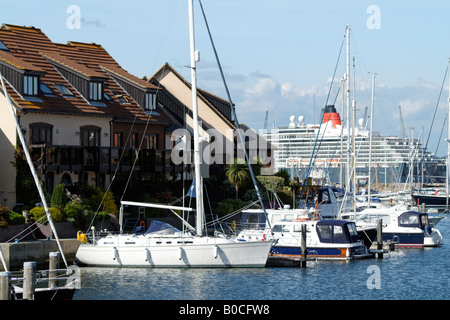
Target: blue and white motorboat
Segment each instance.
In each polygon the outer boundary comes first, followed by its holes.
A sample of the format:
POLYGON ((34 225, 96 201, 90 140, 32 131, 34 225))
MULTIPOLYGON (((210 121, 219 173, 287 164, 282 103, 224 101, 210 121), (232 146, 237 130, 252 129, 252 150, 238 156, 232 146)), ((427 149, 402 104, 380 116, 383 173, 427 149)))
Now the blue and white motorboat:
MULTIPOLYGON (((302 231, 302 225, 306 225, 306 241, 307 259, 320 260, 348 260, 367 257, 371 256, 368 252, 367 248, 357 231, 355 223, 351 221, 330 219, 318 220, 311 219, 306 215, 294 218, 277 220, 269 229, 269 223, 267 223, 264 229, 255 228, 242 230, 238 235, 237 239, 241 241, 268 240, 274 240, 268 261, 268 265, 283 265, 287 262, 295 263, 300 261, 302 257, 302 249, 301 245, 302 231)), ((275 212, 268 212, 269 221, 274 220, 270 218, 278 210, 272 210, 275 212)), ((280 210, 286 215, 286 210, 280 210)))
POLYGON ((382 219, 382 231, 383 241, 392 241, 399 247, 412 247, 416 248, 431 247, 435 247, 443 245, 443 239, 439 230, 430 224, 429 218, 428 214, 412 210, 402 210, 398 211, 393 209, 367 209, 356 215, 352 221, 354 221, 358 229, 372 228, 376 226, 378 220, 382 219))

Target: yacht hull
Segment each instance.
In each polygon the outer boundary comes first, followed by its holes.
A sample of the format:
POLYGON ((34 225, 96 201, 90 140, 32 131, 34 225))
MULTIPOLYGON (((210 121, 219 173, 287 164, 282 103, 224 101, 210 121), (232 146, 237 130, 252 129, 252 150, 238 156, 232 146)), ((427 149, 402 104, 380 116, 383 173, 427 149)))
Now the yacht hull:
POLYGON ((215 239, 201 238, 193 240, 183 239, 181 244, 179 239, 163 240, 154 242, 154 244, 140 245, 113 245, 91 244, 81 244, 75 258, 75 262, 80 265, 95 266, 118 267, 148 267, 171 268, 208 267, 265 267, 270 250, 272 245, 272 241, 244 242, 237 242, 224 239, 215 239), (166 244, 166 242, 171 242, 171 244, 166 244))

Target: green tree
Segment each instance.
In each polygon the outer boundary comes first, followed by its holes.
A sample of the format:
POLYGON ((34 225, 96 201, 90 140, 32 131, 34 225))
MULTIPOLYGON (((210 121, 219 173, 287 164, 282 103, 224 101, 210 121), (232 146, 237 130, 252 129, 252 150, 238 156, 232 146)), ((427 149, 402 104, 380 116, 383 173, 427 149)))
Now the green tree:
POLYGON ((67 202, 67 192, 64 184, 60 184, 54 188, 51 199, 51 207, 53 207, 58 208, 62 212, 67 202))
POLYGON ((235 186, 236 192, 236 198, 238 198, 238 191, 240 187, 244 186, 249 178, 249 171, 246 163, 243 159, 239 159, 235 158, 232 163, 227 166, 226 175, 229 181, 235 186))
POLYGON ((285 186, 289 186, 290 182, 290 175, 287 169, 281 168, 275 175, 275 176, 282 177, 284 180, 284 184, 285 186))

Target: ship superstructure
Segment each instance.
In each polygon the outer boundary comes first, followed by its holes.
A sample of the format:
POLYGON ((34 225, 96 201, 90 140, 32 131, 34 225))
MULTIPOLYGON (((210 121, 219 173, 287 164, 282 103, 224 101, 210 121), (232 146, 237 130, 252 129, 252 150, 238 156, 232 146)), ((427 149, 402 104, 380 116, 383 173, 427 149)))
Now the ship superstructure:
MULTIPOLYGON (((354 161, 356 168, 357 176, 363 177, 368 173, 370 143, 369 130, 364 128, 364 121, 360 119, 358 128, 348 129, 342 126, 340 116, 334 105, 326 105, 323 115, 323 120, 321 124, 305 124, 303 116, 299 117, 291 116, 289 125, 276 128, 264 136, 268 141, 276 147, 274 154, 274 162, 275 170, 286 169, 294 176, 304 177, 307 171, 314 178, 326 177, 327 182, 345 184, 342 180, 345 175, 345 171, 354 161), (351 139, 353 132, 355 141, 354 146, 355 152, 348 152, 349 145, 346 139, 351 139)), ((445 166, 445 160, 437 158, 425 148, 418 138, 403 138, 395 136, 385 136, 377 134, 372 136, 371 166, 376 172, 375 176, 385 182, 389 183, 414 181, 437 182, 444 178, 445 166)))

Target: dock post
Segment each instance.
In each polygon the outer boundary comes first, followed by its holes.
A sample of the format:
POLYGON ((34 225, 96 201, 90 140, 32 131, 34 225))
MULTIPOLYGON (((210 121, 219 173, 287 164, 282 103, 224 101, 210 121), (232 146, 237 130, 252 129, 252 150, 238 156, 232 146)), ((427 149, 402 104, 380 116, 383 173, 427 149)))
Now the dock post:
POLYGON ((36 269, 36 262, 24 262, 23 268, 24 270, 23 295, 23 299, 26 300, 34 300, 35 287, 36 275, 35 273, 36 269))
POLYGON ((383 259, 383 251, 382 253, 383 247, 382 228, 382 219, 379 219, 377 222, 377 250, 381 251, 377 253, 378 260, 379 259, 383 259))
POLYGON ((6 272, 0 272, 0 300, 10 300, 11 298, 11 281, 12 273, 10 272, 4 271, 6 272))
POLYGON ((306 267, 307 252, 306 243, 306 224, 302 224, 301 227, 301 267, 304 268, 306 267))
POLYGON ((48 284, 49 288, 53 288, 55 287, 57 283, 56 279, 57 275, 56 269, 59 269, 59 257, 60 253, 58 252, 50 252, 49 255, 49 274, 48 278, 49 278, 48 284))

